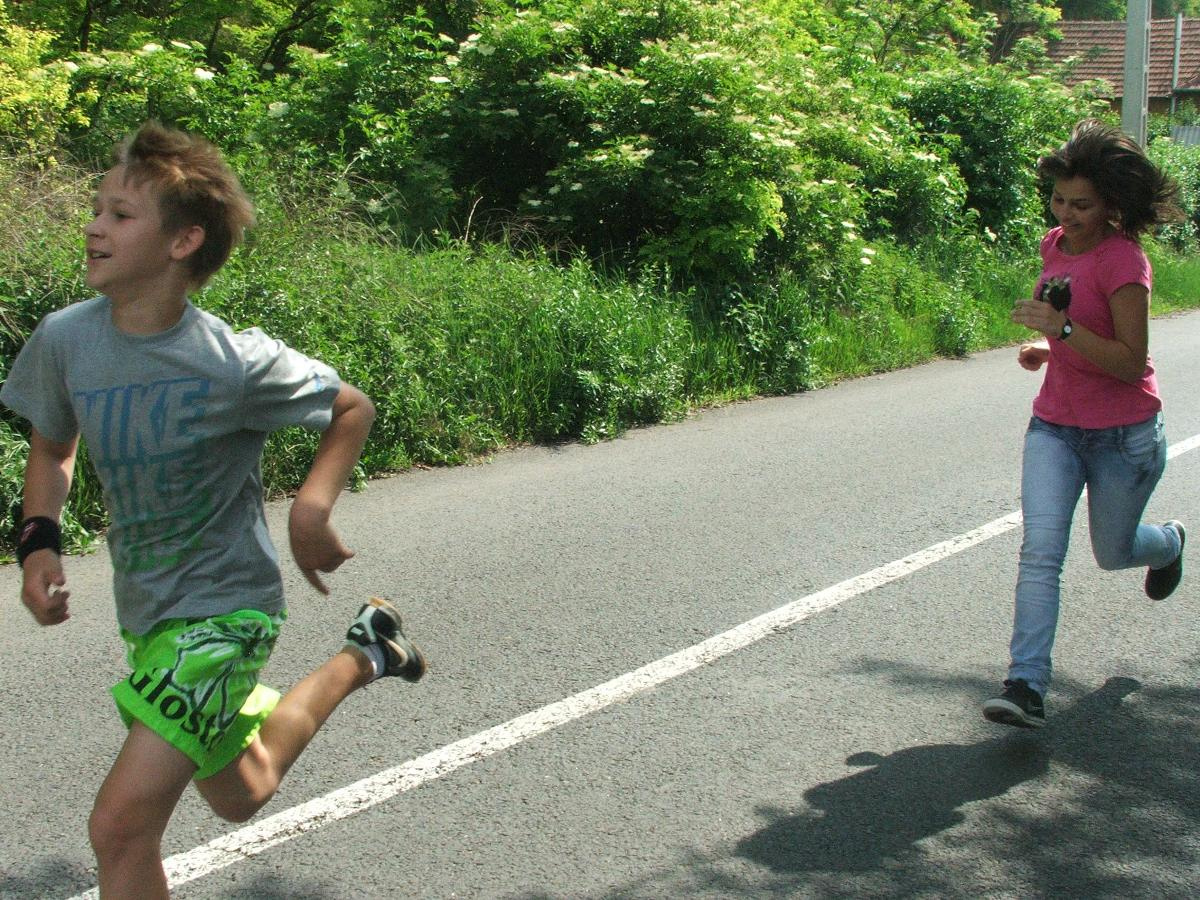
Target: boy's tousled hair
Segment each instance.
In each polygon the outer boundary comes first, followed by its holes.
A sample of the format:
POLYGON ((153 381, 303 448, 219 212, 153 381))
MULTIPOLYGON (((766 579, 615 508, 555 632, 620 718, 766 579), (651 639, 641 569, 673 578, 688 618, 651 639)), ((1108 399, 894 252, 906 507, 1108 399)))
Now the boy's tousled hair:
POLYGON ((139 182, 148 182, 155 188, 165 229, 172 231, 197 225, 204 229, 204 243, 185 260, 195 288, 202 286, 222 267, 255 219, 253 206, 236 176, 216 146, 204 138, 149 121, 114 148, 114 164, 125 166, 125 176, 139 182))
POLYGON ((1038 174, 1045 183, 1081 177, 1089 181, 1108 208, 1117 214, 1117 226, 1128 238, 1135 239, 1157 225, 1181 220, 1184 216, 1179 204, 1179 185, 1150 160, 1138 143, 1120 130, 1095 119, 1085 119, 1075 126, 1069 140, 1054 152, 1038 160, 1038 174))

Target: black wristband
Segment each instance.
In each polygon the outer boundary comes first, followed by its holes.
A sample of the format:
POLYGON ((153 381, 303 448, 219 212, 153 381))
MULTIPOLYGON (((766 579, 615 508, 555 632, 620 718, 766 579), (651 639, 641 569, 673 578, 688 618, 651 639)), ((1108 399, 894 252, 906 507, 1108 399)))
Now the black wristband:
POLYGON ((26 558, 34 552, 44 549, 52 549, 56 554, 61 554, 61 532, 58 523, 48 517, 35 516, 25 519, 20 526, 17 545, 17 557, 19 565, 23 565, 26 558))

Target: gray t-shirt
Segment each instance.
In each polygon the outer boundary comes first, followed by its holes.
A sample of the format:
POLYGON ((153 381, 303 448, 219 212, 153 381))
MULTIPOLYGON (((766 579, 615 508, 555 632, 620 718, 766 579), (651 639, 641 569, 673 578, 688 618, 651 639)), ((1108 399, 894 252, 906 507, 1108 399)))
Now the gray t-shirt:
POLYGON ((122 333, 112 322, 110 301, 104 296, 51 313, 41 322, 19 354, 0 393, 0 400, 51 440, 66 441, 81 433, 98 473, 112 522, 108 533, 118 620, 122 628, 141 635, 163 619, 210 616, 244 608, 275 614, 284 609, 281 574, 264 518, 260 458, 268 433, 293 424, 320 431, 328 427, 340 381, 335 371, 255 329, 236 333, 220 319, 188 304, 180 321, 165 332, 144 336, 122 333))

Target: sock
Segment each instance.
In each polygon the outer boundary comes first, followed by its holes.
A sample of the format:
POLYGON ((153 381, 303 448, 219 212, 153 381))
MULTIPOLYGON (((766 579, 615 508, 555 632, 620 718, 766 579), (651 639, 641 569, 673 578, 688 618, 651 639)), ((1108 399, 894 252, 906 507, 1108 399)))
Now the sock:
POLYGON ((371 662, 374 672, 373 680, 377 679, 382 675, 386 668, 387 663, 386 650, 380 643, 374 643, 364 647, 356 645, 367 657, 371 662))

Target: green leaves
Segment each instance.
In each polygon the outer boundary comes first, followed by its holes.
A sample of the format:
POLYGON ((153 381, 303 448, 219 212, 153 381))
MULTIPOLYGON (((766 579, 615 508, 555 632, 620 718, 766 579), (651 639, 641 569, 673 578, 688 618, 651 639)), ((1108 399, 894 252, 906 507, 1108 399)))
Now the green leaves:
POLYGON ((1182 252, 1195 252, 1200 231, 1200 146, 1187 146, 1161 137, 1149 145, 1148 152, 1154 162, 1176 181, 1180 189, 1180 205, 1187 216, 1183 222, 1166 225, 1159 229, 1159 237, 1176 250, 1182 252))
POLYGON ((70 109, 70 78, 75 65, 66 61, 47 59, 53 35, 47 31, 20 27, 9 20, 4 4, 0 0, 0 152, 37 154, 51 152, 61 129, 75 118, 70 109))
POLYGON ((1043 224, 1043 199, 1033 166, 1037 157, 1065 138, 1072 124, 1088 110, 1086 102, 1044 79, 1017 80, 998 68, 977 69, 963 67, 956 70, 933 72, 916 79, 908 93, 898 99, 923 133, 927 145, 953 162, 966 185, 966 204, 977 217, 978 226, 1011 241, 1032 238, 1043 224))
POLYGON ((886 235, 911 246, 961 228, 1023 241, 1040 220, 1041 205, 1031 163, 1083 105, 1047 82, 1000 66, 980 67, 992 19, 1048 24, 1054 12, 1041 0, 988 4, 933 0, 901 4, 872 0, 755 0, 548 0, 514 5, 442 0, 419 7, 397 0, 262 0, 185 5, 91 3, 90 52, 71 54, 69 66, 48 61, 79 34, 78 12, 41 0, 20 4, 24 20, 45 20, 47 32, 8 28, 0 45, 0 130, 26 146, 68 144, 77 160, 104 161, 112 143, 150 116, 202 132, 220 143, 258 193, 272 193, 276 173, 332 180, 352 201, 347 212, 414 243, 448 233, 489 241, 517 234, 543 247, 583 251, 606 267, 662 266, 682 283, 729 287, 768 271, 809 271, 823 258, 854 257, 858 243, 886 235), (24 118, 16 111, 33 104, 45 114, 24 118))

